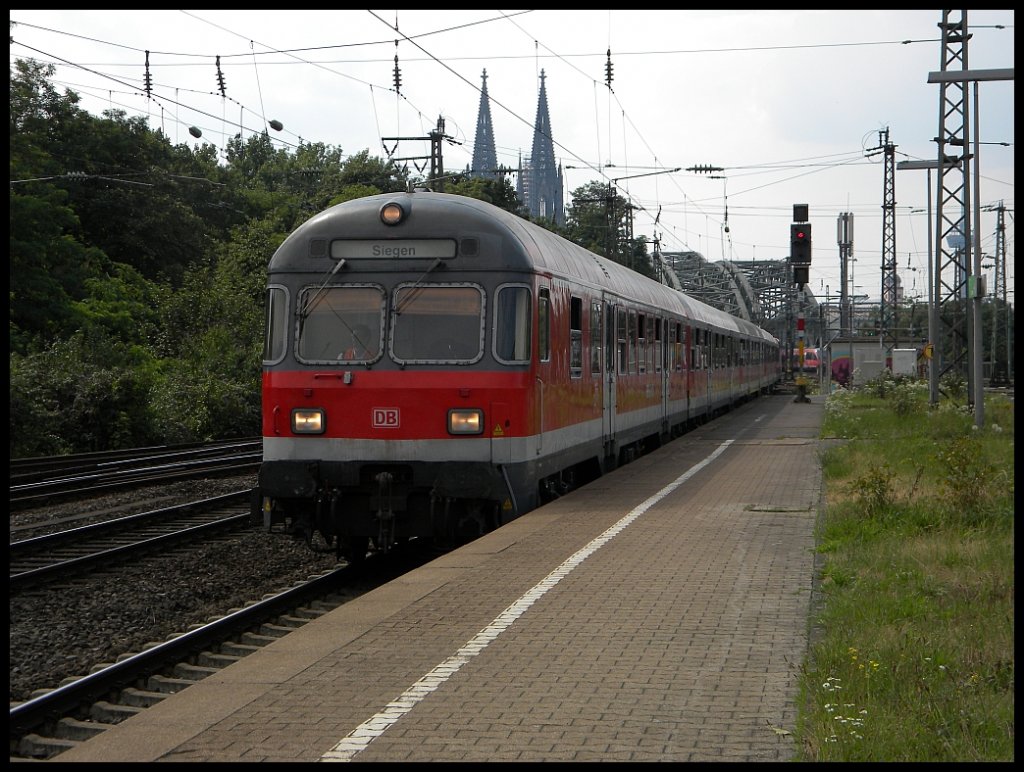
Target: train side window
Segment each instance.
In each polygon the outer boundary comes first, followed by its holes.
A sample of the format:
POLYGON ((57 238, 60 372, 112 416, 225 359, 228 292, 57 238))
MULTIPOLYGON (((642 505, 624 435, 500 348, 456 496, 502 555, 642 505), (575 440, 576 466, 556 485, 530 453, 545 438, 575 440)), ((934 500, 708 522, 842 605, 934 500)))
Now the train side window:
POLYGON ((627 323, 626 325, 627 314, 625 309, 619 308, 617 314, 616 332, 617 350, 617 369, 618 373, 622 374, 627 372, 627 323))
POLYGON ((578 297, 570 297, 570 377, 575 378, 582 377, 583 357, 583 332, 582 328, 583 304, 582 299, 578 297))
POLYGON ((269 286, 265 298, 265 331, 263 355, 263 364, 275 364, 284 357, 287 346, 287 293, 284 287, 278 286, 269 286))
POLYGON ((629 310, 627 320, 628 327, 627 336, 628 358, 628 372, 635 374, 637 371, 637 314, 635 310, 629 310))
POLYGON ((600 374, 601 370, 602 334, 602 311, 600 302, 592 301, 591 305, 590 324, 590 350, 591 374, 600 374))
POLYGON ((664 344, 662 336, 662 330, 663 320, 660 318, 654 318, 654 367, 656 372, 661 372, 664 355, 664 344))
POLYGON ((494 353, 498 360, 507 363, 521 363, 528 362, 530 357, 531 305, 530 291, 528 287, 510 285, 499 288, 496 295, 495 308, 494 353))
POLYGON ((638 370, 642 375, 647 369, 647 352, 648 324, 648 317, 644 314, 637 314, 637 330, 638 370))
POLYGON ((547 288, 541 288, 539 292, 538 307, 538 345, 539 359, 542 361, 550 361, 551 347, 550 290, 547 288))

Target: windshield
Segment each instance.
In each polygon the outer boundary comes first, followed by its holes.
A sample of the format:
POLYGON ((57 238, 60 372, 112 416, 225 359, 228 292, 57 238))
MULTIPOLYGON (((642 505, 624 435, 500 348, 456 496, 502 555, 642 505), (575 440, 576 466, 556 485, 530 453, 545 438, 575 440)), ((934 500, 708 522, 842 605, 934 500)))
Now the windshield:
POLYGON ((384 295, 382 288, 367 286, 328 287, 321 291, 314 304, 309 303, 310 298, 318 291, 314 288, 306 288, 299 300, 299 307, 308 309, 307 316, 299 319, 297 334, 297 358, 303 361, 320 362, 369 362, 380 357, 384 295))
POLYGON ((483 292, 479 287, 468 285, 432 285, 414 284, 396 288, 392 306, 399 310, 392 315, 392 334, 391 349, 394 359, 399 362, 440 360, 470 362, 478 360, 482 356, 483 326, 483 292))

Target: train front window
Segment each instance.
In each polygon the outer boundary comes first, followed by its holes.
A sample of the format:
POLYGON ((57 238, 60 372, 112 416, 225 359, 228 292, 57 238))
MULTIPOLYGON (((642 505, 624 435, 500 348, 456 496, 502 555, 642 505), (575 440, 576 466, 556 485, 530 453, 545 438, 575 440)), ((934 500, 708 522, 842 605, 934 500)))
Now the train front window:
POLYGON ((484 298, 482 289, 474 285, 433 285, 411 284, 396 288, 393 298, 391 332, 391 354, 397 363, 451 361, 468 363, 476 361, 482 356, 484 298))
POLYGON ((298 307, 303 310, 298 319, 297 330, 296 355, 300 361, 321 363, 326 362, 368 362, 376 360, 380 356, 384 293, 381 288, 373 286, 308 287, 299 296, 298 307))

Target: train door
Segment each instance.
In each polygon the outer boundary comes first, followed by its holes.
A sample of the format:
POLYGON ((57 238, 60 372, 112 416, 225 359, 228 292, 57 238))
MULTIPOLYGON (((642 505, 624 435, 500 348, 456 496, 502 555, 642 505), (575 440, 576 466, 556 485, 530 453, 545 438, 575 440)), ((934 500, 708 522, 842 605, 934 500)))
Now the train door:
MULTIPOLYGON (((524 284, 504 284, 496 288, 492 305, 493 321, 493 333, 492 348, 495 359, 503 366, 521 368, 530 364, 533 318, 530 286, 524 284)), ((489 421, 484 430, 491 438, 491 460, 497 465, 506 467, 513 462, 512 453, 513 443, 510 437, 524 435, 524 426, 513 426, 513 416, 509 402, 503 400, 492 403, 488 415, 489 421)), ((517 419, 523 413, 516 413, 517 419)))
POLYGON ((663 434, 667 435, 670 429, 670 421, 669 417, 670 409, 669 403, 670 391, 670 375, 674 366, 674 356, 675 348, 670 344, 674 338, 674 324, 672 328, 673 334, 669 335, 670 320, 660 317, 655 317, 655 368, 659 378, 661 393, 661 414, 663 434))
POLYGON ((589 362, 584 362, 584 368, 589 368, 589 377, 594 389, 592 407, 600 406, 602 418, 602 441, 606 440, 607 389, 605 382, 604 370, 606 358, 604 350, 605 338, 603 297, 598 295, 589 298, 589 308, 585 309, 585 313, 589 314, 587 321, 587 342, 586 349, 588 353, 589 362))
POLYGON ((535 412, 536 453, 540 455, 543 451, 546 413, 553 408, 548 402, 552 395, 550 387, 554 385, 546 382, 548 375, 552 356, 551 339, 552 326, 551 321, 551 295, 549 287, 540 287, 538 291, 537 322, 537 339, 538 343, 535 385, 536 389, 535 412))
POLYGON ((603 304, 604 311, 605 351, 604 364, 604 381, 607 387, 603 389, 602 412, 602 425, 604 456, 614 458, 617 453, 614 443, 616 403, 618 350, 617 343, 618 336, 616 324, 616 306, 607 300, 603 304))

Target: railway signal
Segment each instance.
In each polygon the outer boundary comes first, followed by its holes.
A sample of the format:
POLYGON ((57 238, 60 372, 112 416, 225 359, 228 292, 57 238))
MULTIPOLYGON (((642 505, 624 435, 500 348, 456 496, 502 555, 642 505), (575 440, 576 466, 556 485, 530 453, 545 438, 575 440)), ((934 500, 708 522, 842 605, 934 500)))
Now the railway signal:
POLYGON ((810 223, 803 222, 791 224, 791 243, 790 256, 793 269, 793 280, 800 288, 809 282, 809 267, 811 260, 811 227, 810 223))
POLYGON ((791 225, 791 258, 794 265, 809 265, 811 261, 811 227, 810 223, 795 223, 791 225))

